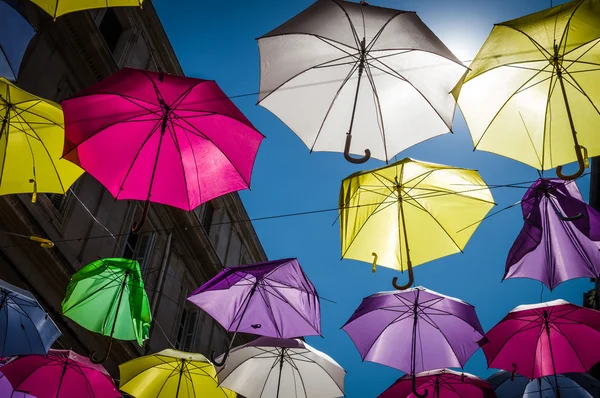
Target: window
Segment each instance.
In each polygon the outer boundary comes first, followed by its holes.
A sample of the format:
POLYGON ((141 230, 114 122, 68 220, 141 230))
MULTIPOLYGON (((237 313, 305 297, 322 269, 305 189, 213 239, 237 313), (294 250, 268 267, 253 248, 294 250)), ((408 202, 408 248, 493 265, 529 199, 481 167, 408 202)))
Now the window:
POLYGON ((202 226, 207 234, 209 234, 211 226, 213 221, 214 213, 215 209, 213 204, 209 202, 205 204, 205 208, 202 220, 202 226))
POLYGON ((100 32, 109 48, 112 53, 114 53, 116 49, 124 29, 123 26, 119 20, 116 13, 114 9, 108 8, 99 26, 100 32))
POLYGON ((238 234, 232 229, 230 238, 229 243, 229 247, 227 253, 227 257, 225 261, 225 266, 235 266, 240 265, 242 248, 242 243, 240 238, 238 234))
POLYGON ((193 347, 195 343, 198 320, 198 310, 190 310, 184 307, 181 317, 175 346, 176 346, 178 350, 189 352, 193 350, 193 347))
POLYGON ((123 253, 123 258, 134 259, 138 261, 142 270, 150 263, 156 235, 156 232, 146 232, 140 234, 130 233, 127 239, 123 253))
POLYGON ((61 213, 62 213, 63 207, 65 200, 66 195, 60 194, 47 194, 47 196, 50 200, 55 209, 61 213))

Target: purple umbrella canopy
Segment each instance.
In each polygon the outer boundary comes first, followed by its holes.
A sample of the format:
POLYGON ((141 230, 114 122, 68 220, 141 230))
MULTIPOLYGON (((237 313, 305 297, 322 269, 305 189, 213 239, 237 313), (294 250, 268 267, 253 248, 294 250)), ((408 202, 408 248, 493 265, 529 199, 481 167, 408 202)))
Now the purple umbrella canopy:
MULTIPOLYGON (((442 368, 463 367, 472 354, 485 342, 484 333, 473 306, 456 298, 448 297, 422 287, 417 287, 403 291, 380 292, 363 299, 361 305, 342 328, 350 337, 357 348, 363 360, 383 364, 403 371, 413 376, 421 372, 442 368)), ((413 395, 420 396, 413 387, 413 395)))
MULTIPOLYGON (((320 317, 320 303, 316 289, 304 273, 297 259, 284 259, 269 262, 226 268, 213 278, 191 294, 188 299, 210 315, 228 331, 252 334, 278 338, 291 338, 321 334, 320 317)), ((218 366, 222 365, 214 361, 218 366)))
POLYGON ((528 278, 540 281, 552 290, 562 282, 576 278, 600 278, 600 213, 585 203, 574 181, 564 181, 557 179, 546 179, 540 178, 528 189, 521 202, 524 225, 509 253, 506 265, 504 279, 515 278, 528 278))

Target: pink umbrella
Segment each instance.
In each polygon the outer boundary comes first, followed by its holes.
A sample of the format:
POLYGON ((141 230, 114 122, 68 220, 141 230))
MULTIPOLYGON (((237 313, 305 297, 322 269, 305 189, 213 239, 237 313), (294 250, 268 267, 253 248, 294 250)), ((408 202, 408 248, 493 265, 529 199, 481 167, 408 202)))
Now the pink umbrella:
POLYGON ((482 347, 489 367, 512 371, 531 379, 566 373, 583 373, 589 371, 600 359, 600 345, 593 343, 600 340, 600 311, 584 308, 562 300, 556 300, 539 304, 519 306, 513 310, 501 321, 488 332, 486 336, 489 342, 482 347))
MULTIPOLYGON (((0 374, 0 397, 21 398, 37 398, 25 392, 14 390, 12 386, 6 377, 2 374, 0 374)), ((5 365, 4 364, 0 364, 0 368, 5 365)))
MULTIPOLYGON (((416 375, 416 388, 417 392, 422 393, 429 390, 433 391, 432 398, 497 398, 491 385, 478 377, 464 372, 459 373, 448 369, 439 369, 420 373, 416 375)), ((405 375, 398 380, 377 398, 414 398, 412 386, 412 379, 409 375, 405 375)))
POLYGON ((86 357, 81 356, 69 350, 55 350, 51 349, 47 355, 30 355, 20 357, 3 366, 2 372, 14 388, 19 391, 25 391, 39 398, 115 398, 121 396, 107 371, 100 365, 94 364, 86 357))
POLYGON ((65 141, 64 157, 78 164, 107 188, 116 199, 145 200, 144 213, 136 229, 140 228, 147 213, 149 202, 165 204, 189 211, 207 201, 230 192, 249 188, 251 174, 259 145, 264 138, 213 81, 203 80, 133 69, 125 68, 62 103, 65 115, 65 141))

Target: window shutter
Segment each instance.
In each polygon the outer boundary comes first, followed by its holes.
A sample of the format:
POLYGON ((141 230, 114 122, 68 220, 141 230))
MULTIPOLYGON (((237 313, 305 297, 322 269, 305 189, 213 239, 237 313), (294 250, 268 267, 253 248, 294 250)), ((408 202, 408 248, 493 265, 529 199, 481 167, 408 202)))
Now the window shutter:
POLYGON ((60 212, 61 212, 63 203, 64 203, 65 195, 61 194, 50 194, 48 196, 53 206, 60 212))
POLYGON ((153 232, 149 232, 143 234, 138 238, 135 251, 134 259, 138 261, 142 270, 145 268, 151 259, 151 256, 154 244, 156 234, 153 232))
POLYGON ((191 352, 193 348, 194 342, 195 344, 197 326, 198 318, 198 311, 188 312, 188 317, 185 331, 185 335, 183 341, 183 345, 182 350, 184 351, 191 352))

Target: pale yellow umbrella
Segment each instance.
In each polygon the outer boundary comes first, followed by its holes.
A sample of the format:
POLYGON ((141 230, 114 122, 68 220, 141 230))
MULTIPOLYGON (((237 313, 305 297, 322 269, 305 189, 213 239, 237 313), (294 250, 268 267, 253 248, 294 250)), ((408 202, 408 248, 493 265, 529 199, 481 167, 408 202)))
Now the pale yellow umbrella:
POLYGON ((134 6, 142 7, 143 0, 30 0, 36 4, 55 19, 65 14, 78 11, 101 8, 111 7, 134 6))

